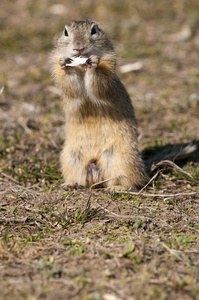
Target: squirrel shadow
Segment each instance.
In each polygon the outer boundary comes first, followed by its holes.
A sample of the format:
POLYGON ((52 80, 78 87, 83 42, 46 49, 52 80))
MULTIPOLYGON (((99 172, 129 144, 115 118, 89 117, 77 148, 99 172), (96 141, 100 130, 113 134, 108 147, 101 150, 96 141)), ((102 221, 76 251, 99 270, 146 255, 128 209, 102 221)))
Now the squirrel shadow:
POLYGON ((197 140, 192 143, 193 144, 187 143, 168 144, 164 146, 157 146, 145 148, 142 153, 142 156, 144 160, 146 167, 147 170, 149 174, 153 174, 154 170, 158 170, 156 169, 163 166, 165 167, 165 164, 161 164, 161 162, 165 161, 169 161, 173 162, 177 165, 182 168, 187 162, 199 163, 199 140, 197 140))

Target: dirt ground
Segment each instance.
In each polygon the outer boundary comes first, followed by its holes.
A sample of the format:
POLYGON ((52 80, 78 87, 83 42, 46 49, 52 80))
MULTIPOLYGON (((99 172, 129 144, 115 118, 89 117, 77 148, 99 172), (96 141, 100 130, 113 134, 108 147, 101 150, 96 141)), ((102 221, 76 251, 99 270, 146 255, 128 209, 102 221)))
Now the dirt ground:
POLYGON ((119 0, 101 1, 81 0, 52 1, 24 0, 1 0, 0 9, 0 189, 0 300, 37 299, 125 300, 154 299, 199 299, 199 129, 199 4, 197 0, 165 0, 157 1, 119 0), (48 57, 53 45, 53 38, 63 30, 65 24, 72 19, 92 19, 100 24, 114 42, 118 55, 118 72, 132 99, 139 126, 139 136, 140 144, 146 164, 151 165, 151 183, 139 193, 108 194, 103 190, 93 190, 85 189, 67 192, 62 189, 63 179, 60 171, 59 158, 63 143, 64 118, 61 106, 60 92, 52 82, 48 57), (174 163, 157 163, 167 158, 169 154, 180 151, 187 145, 195 145, 196 150, 181 160, 178 154, 174 163), (127 73, 120 72, 120 66, 138 61, 143 65, 140 70, 127 73))

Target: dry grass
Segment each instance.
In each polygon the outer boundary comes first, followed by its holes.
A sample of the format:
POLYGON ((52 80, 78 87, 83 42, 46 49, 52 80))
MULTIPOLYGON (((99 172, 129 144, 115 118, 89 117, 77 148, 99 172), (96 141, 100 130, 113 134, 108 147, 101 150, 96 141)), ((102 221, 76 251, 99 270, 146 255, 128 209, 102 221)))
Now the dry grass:
POLYGON ((199 229, 199 153, 198 111, 199 103, 198 84, 199 80, 198 63, 198 1, 191 0, 161 1, 96 1, 60 1, 59 6, 53 1, 27 1, 19 0, 14 2, 2 0, 0 14, 1 33, 0 38, 1 51, 0 96, 0 232, 0 299, 87 299, 95 300, 168 299, 199 299, 198 279, 199 229), (60 188, 63 181, 60 170, 58 157, 62 147, 64 122, 60 102, 60 91, 53 86, 50 76, 48 58, 54 36, 61 31, 66 21, 86 17, 95 20, 103 26, 114 41, 120 58, 119 65, 137 61, 142 62, 143 68, 139 72, 119 74, 133 100, 139 125, 141 149, 149 167, 154 162, 150 183, 137 193, 116 193, 111 195, 99 189, 65 192, 60 188), (197 150, 183 159, 174 155, 175 161, 161 161, 170 155, 180 152, 188 144, 194 144, 197 150))

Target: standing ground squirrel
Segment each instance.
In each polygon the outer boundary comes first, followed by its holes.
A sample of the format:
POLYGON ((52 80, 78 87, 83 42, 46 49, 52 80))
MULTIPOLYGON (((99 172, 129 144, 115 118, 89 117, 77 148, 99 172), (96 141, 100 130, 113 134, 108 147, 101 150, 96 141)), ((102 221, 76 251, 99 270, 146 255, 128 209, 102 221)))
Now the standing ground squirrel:
POLYGON ((129 95, 116 74, 116 54, 112 44, 96 23, 87 20, 85 21, 73 21, 66 25, 63 34, 58 38, 54 49, 51 54, 51 63, 53 76, 58 87, 62 88, 63 102, 66 120, 65 137, 65 142, 63 150, 61 154, 61 166, 66 185, 66 187, 82 186, 87 187, 103 181, 100 186, 117 189, 138 189, 144 185, 148 179, 138 146, 137 133, 137 126, 134 112, 129 95), (75 63, 77 59, 81 64, 75 63))

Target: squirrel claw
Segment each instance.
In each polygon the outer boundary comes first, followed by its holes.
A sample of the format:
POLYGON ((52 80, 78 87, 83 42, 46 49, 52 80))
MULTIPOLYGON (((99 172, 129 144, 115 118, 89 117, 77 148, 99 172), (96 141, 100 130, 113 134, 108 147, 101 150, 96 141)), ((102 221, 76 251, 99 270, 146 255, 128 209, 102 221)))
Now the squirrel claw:
POLYGON ((68 191, 77 190, 82 188, 82 186, 81 186, 76 183, 74 184, 69 184, 61 186, 61 187, 64 191, 68 191))
POLYGON ((59 63, 62 69, 66 69, 67 68, 66 64, 70 64, 73 60, 71 58, 67 57, 62 57, 59 59, 59 63))
POLYGON ((99 57, 95 55, 91 55, 86 62, 88 64, 88 68, 96 68, 98 66, 100 59, 99 57))

